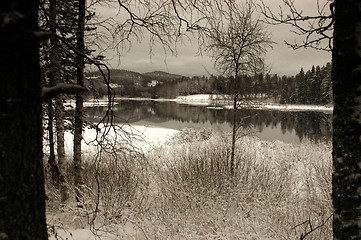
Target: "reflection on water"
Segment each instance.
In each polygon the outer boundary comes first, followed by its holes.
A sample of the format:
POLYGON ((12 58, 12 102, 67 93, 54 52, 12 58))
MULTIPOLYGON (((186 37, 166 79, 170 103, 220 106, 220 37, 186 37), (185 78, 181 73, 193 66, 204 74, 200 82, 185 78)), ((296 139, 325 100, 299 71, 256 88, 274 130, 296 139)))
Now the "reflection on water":
MULTIPOLYGON (((209 127, 226 131, 230 131, 233 111, 231 110, 219 108, 210 108, 203 106, 194 106, 169 102, 144 101, 121 100, 115 107, 114 111, 117 122, 128 122, 134 124, 138 124, 177 129, 188 127, 198 128, 209 127)), ((308 112, 290 112, 270 110, 240 109, 238 113, 238 122, 241 122, 243 127, 253 129, 254 134, 265 140, 280 140, 285 142, 296 143, 306 139, 313 141, 330 141, 332 136, 332 116, 328 113, 306 111, 308 112)), ((87 108, 88 120, 93 121, 98 121, 104 114, 106 106, 94 106, 87 108)))

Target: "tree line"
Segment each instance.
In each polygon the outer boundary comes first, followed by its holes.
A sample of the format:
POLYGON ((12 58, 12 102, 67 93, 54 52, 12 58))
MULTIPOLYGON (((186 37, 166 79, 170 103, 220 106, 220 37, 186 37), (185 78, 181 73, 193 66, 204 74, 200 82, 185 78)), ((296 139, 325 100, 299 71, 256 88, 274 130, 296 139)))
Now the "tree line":
POLYGON ((331 69, 331 63, 327 63, 327 64, 321 67, 320 66, 312 67, 312 69, 305 72, 302 68, 299 73, 294 76, 290 77, 283 76, 281 81, 280 92, 280 103, 305 104, 332 104, 332 92, 331 69))
MULTIPOLYGON (((332 104, 331 62, 321 66, 314 66, 309 70, 305 71, 302 67, 299 73, 293 76, 280 75, 267 73, 260 73, 252 75, 242 75, 238 77, 237 90, 243 98, 252 99, 270 99, 275 102, 283 104, 332 104)), ((222 75, 203 76, 183 77, 164 79, 160 80, 156 78, 142 78, 142 82, 124 78, 120 86, 115 88, 118 95, 129 97, 173 98, 180 96, 196 94, 220 94, 231 95, 234 87, 234 77, 226 77, 222 75), (154 86, 148 85, 152 79, 158 83, 154 86)))

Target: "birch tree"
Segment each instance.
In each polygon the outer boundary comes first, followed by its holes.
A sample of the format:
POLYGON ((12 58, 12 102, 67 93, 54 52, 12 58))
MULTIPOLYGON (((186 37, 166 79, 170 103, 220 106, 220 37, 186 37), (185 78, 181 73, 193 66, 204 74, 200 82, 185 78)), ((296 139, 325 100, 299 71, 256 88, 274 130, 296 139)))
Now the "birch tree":
POLYGON ((233 86, 233 106, 232 129, 232 135, 230 157, 230 171, 232 176, 234 175, 235 165, 235 146, 237 138, 237 132, 240 126, 237 120, 238 101, 242 92, 238 85, 238 82, 243 74, 252 74, 264 71, 265 64, 264 57, 267 50, 273 43, 268 32, 266 31, 265 26, 256 14, 256 5, 250 0, 243 4, 239 4, 234 1, 219 1, 218 8, 212 11, 216 11, 209 17, 209 29, 206 34, 209 39, 206 46, 206 50, 211 54, 215 62, 215 65, 223 74, 234 77, 233 86))

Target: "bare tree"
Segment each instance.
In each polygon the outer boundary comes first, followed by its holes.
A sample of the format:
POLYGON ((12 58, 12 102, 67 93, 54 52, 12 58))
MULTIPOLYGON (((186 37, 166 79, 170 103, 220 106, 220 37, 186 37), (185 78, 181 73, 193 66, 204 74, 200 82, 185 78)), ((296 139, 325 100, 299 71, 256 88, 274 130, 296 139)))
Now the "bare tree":
POLYGON ((221 11, 213 13, 209 18, 209 29, 206 34, 209 39, 206 46, 206 51, 210 53, 215 62, 215 66, 224 74, 234 77, 233 96, 232 140, 231 143, 230 169, 231 174, 233 177, 235 165, 235 147, 237 131, 240 126, 237 122, 237 110, 241 92, 238 85, 238 81, 242 74, 252 74, 264 71, 265 68, 264 57, 267 50, 273 43, 268 32, 266 31, 265 26, 256 14, 256 8, 254 2, 250 0, 243 4, 239 4, 234 1, 220 1, 219 6, 223 5, 221 11))
MULTIPOLYGON (((118 1, 121 17, 117 18, 118 22, 114 26, 114 31, 112 35, 114 38, 114 48, 122 50, 124 46, 131 46, 132 40, 142 41, 145 36, 149 36, 150 46, 150 54, 152 54, 152 46, 156 44, 160 44, 165 52, 177 55, 177 44, 185 39, 194 38, 194 33, 197 34, 200 45, 207 46, 205 50, 213 56, 217 68, 224 73, 234 76, 237 80, 241 74, 254 73, 263 70, 265 65, 263 59, 266 49, 271 46, 272 42, 269 35, 265 30, 262 21, 255 15, 256 5, 251 1, 247 1, 243 6, 233 1, 210 1, 208 0, 194 1, 165 0, 163 1, 118 1)), ((234 92, 233 101, 234 109, 232 139, 232 145, 230 167, 232 174, 234 170, 234 156, 236 137, 238 126, 236 123, 237 101, 240 95, 238 91, 237 81, 234 80, 234 92)), ((201 46, 200 51, 204 50, 201 46)))

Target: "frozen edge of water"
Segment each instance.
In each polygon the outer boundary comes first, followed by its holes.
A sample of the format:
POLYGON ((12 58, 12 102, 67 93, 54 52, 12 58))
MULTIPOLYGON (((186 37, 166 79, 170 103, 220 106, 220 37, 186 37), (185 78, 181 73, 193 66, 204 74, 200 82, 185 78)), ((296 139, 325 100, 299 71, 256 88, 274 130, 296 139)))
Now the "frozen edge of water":
MULTIPOLYGON (((180 104, 185 104, 197 106, 205 106, 212 109, 234 109, 228 96, 223 95, 203 94, 194 94, 196 95, 179 96, 174 99, 167 99, 159 98, 161 99, 141 98, 125 98, 119 97, 114 100, 123 100, 146 101, 155 101, 159 102, 170 101, 176 102, 180 104)), ((290 111, 312 111, 333 112, 333 106, 327 105, 316 105, 294 104, 288 104, 266 103, 254 101, 246 101, 239 104, 240 109, 241 108, 267 110, 290 111)))

